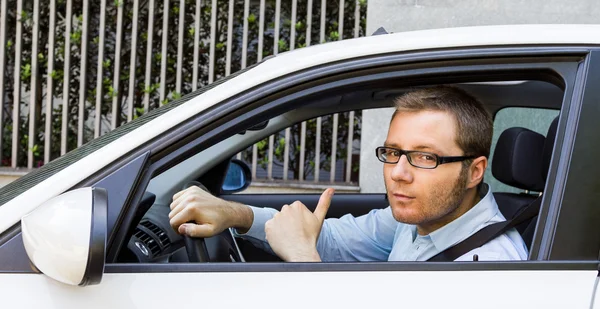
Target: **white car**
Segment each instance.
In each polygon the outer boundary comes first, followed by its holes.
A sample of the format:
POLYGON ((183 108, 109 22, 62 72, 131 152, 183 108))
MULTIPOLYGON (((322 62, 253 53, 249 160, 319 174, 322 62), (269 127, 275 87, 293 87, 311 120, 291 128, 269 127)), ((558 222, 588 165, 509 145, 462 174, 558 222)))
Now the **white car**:
MULTIPOLYGON (((529 25, 459 28, 380 35, 313 46, 278 55, 151 112, 95 140, 0 189, 0 308, 497 308, 539 308, 600 309, 598 275, 600 244, 600 125, 600 25, 529 25), (506 262, 404 262, 284 263, 227 232, 206 240, 183 239, 170 228, 167 216, 172 196, 186 186, 200 182, 213 194, 252 205, 277 208, 296 199, 313 208, 320 194, 244 194, 250 170, 241 162, 230 159, 255 142, 295 124, 315 117, 355 110, 365 111, 392 106, 392 98, 412 88, 436 84, 452 84, 474 93, 502 123, 523 127, 557 117, 551 134, 537 133, 522 151, 514 140, 506 145, 495 132, 496 152, 490 157, 493 176, 523 193, 494 192, 503 211, 519 208, 542 195, 539 217, 519 229, 529 242, 529 260, 506 262), (238 184, 225 177, 227 169, 237 176, 238 184)), ((384 194, 335 194, 328 216, 335 218, 347 213, 357 215, 388 206, 384 194)))

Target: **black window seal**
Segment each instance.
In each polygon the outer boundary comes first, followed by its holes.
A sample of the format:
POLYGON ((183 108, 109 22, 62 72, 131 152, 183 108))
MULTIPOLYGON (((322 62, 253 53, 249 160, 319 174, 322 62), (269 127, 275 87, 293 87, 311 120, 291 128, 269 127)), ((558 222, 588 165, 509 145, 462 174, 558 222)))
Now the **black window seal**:
POLYGON ((276 262, 258 263, 254 262, 238 263, 186 263, 164 264, 106 264, 104 273, 191 273, 214 272, 333 272, 396 271, 598 271, 598 261, 479 261, 477 262, 335 262, 313 263, 294 263, 276 262))

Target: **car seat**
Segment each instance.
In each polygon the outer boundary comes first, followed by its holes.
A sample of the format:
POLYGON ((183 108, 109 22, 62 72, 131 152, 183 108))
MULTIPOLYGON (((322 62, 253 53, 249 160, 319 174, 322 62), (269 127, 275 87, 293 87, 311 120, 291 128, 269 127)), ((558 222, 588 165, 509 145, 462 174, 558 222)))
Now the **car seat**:
MULTIPOLYGON (((494 196, 501 212, 507 220, 512 218, 520 211, 536 199, 540 194, 532 192, 542 192, 546 181, 542 176, 543 163, 542 156, 546 138, 542 135, 529 129, 518 127, 514 127, 505 130, 499 137, 493 157, 492 164, 492 172, 493 176, 504 184, 524 190, 522 193, 494 192, 494 196)), ((516 228, 522 235, 530 222, 525 222, 516 228)))

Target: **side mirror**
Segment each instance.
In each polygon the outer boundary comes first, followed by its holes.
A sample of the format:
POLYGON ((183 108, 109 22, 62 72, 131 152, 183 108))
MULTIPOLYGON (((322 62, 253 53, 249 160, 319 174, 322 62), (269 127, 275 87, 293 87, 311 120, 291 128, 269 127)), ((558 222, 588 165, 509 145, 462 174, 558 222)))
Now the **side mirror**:
POLYGON ((32 264, 44 274, 58 281, 71 285, 77 285, 81 286, 99 284, 104 271, 107 230, 107 191, 102 188, 92 188, 88 187, 70 191, 48 200, 30 213, 22 217, 21 222, 22 237, 27 254, 32 264))
POLYGON ((230 162, 224 182, 222 188, 222 194, 229 194, 241 191, 245 189, 250 185, 252 177, 250 169, 247 164, 240 160, 232 159, 230 162))

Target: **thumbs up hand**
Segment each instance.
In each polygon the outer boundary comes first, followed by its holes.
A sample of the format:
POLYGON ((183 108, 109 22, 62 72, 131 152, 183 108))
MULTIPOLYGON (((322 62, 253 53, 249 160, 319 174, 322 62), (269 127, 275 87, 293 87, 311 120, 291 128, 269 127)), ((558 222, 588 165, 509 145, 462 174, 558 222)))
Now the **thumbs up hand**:
POLYGON ((329 187, 321 196, 314 213, 307 209, 305 205, 298 201, 295 202, 290 205, 284 205, 279 213, 275 214, 273 218, 265 223, 266 238, 273 251, 281 258, 285 261, 292 262, 317 262, 321 261, 320 257, 316 249, 317 240, 330 205, 334 190, 329 187))

